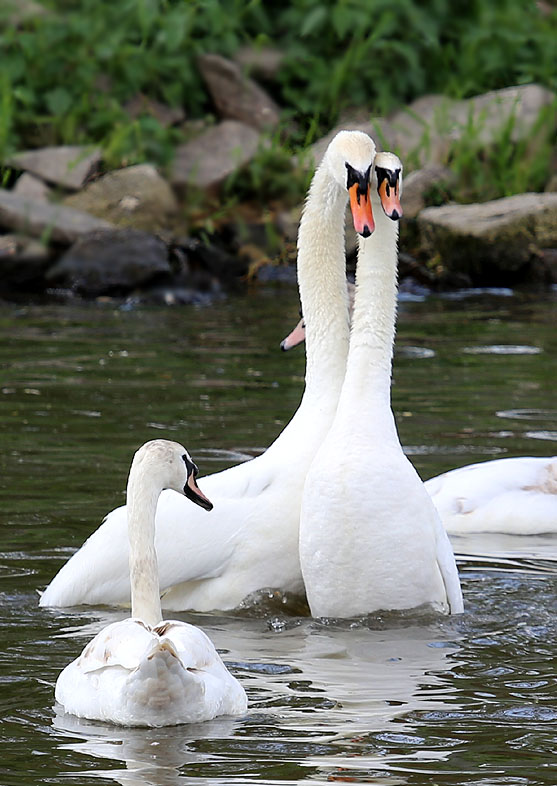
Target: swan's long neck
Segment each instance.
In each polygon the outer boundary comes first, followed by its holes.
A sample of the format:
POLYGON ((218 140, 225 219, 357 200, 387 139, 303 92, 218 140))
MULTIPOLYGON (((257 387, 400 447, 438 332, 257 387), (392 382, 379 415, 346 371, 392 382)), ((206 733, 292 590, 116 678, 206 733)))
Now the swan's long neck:
POLYGON ((374 200, 373 209, 376 227, 374 233, 368 238, 359 237, 359 255, 357 264, 355 301, 346 376, 342 394, 350 391, 352 400, 360 399, 383 408, 390 406, 391 376, 397 300, 397 261, 398 221, 393 221, 384 214, 379 202, 374 200))
POLYGON ((340 392, 344 374, 348 349, 349 325, 345 265, 344 225, 347 194, 332 178, 324 161, 314 175, 299 228, 298 241, 298 278, 300 297, 306 328, 306 386, 303 400, 315 402, 322 396, 330 397, 332 388, 340 392))
POLYGON ((159 588, 158 567, 155 546, 155 517, 157 504, 161 489, 144 467, 133 462, 127 488, 127 503, 128 533, 130 548, 129 558, 131 589, 131 609, 132 617, 140 619, 152 627, 162 620, 159 588))

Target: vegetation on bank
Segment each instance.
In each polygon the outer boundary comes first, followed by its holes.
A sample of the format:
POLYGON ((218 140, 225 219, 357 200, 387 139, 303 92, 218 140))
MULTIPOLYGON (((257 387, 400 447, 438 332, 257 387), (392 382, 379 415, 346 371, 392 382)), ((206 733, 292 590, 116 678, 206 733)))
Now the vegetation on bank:
MULTIPOLYGON (((255 186, 264 200, 283 196, 298 200, 306 184, 305 176, 292 177, 291 156, 330 129, 346 109, 363 108, 372 116, 381 115, 430 91, 461 99, 492 89, 535 81, 557 91, 557 72, 554 55, 557 36, 557 12, 531 0, 472 0, 468 3, 445 0, 297 0, 289 3, 255 0, 41 0, 48 12, 14 25, 8 22, 7 0, 0 0, 0 162, 15 150, 59 144, 100 144, 109 168, 147 161, 167 166, 177 144, 188 138, 188 123, 199 118, 209 123, 214 112, 209 95, 195 64, 197 55, 211 51, 230 57, 242 46, 274 46, 283 53, 283 62, 275 78, 265 86, 281 108, 283 123, 270 144, 228 188, 239 193, 255 186), (132 119, 123 106, 138 93, 185 110, 187 123, 167 129, 148 113, 132 119)), ((489 161, 489 184, 478 170, 477 128, 472 127, 449 153, 450 163, 459 174, 464 198, 500 196, 523 189, 542 187, 542 173, 554 136, 546 130, 526 166, 528 143, 514 144, 510 126, 492 150, 478 153, 489 161)))

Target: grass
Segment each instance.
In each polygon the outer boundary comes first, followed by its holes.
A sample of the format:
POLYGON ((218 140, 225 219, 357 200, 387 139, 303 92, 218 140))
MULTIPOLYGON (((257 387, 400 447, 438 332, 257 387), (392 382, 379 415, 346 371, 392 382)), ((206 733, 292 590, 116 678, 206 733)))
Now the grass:
MULTIPOLYGON (((460 98, 509 85, 535 81, 557 90, 557 72, 553 56, 557 30, 557 11, 545 16, 532 0, 472 0, 466 3, 443 0, 299 0, 286 3, 264 0, 41 0, 50 13, 14 27, 0 11, 0 165, 15 150, 58 144, 91 144, 101 146, 108 169, 148 161, 167 167, 178 144, 188 138, 187 127, 166 128, 147 113, 131 119, 124 106, 139 93, 185 111, 189 120, 213 118, 214 110, 195 62, 199 54, 214 51, 230 58, 243 45, 279 47, 284 56, 282 67, 268 89, 283 110, 284 128, 260 150, 252 164, 229 180, 224 189, 228 199, 240 199, 256 190, 266 200, 298 201, 307 186, 306 175, 292 171, 290 156, 323 135, 346 109, 366 107, 371 116, 380 115, 427 92, 437 92, 460 98)), ((483 150, 477 143, 478 129, 473 125, 451 150, 449 163, 463 180, 467 199, 479 192, 501 194, 541 180, 547 138, 536 148, 513 142, 511 122, 492 151, 483 150), (474 163, 479 158, 487 164, 489 183, 482 182, 474 163)))

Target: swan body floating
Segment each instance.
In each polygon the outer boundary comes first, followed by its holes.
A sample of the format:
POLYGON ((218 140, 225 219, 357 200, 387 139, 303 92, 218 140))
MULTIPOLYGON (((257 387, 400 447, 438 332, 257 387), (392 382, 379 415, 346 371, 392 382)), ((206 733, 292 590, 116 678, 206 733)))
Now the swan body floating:
POLYGON ((448 532, 452 534, 461 534, 471 532, 492 532, 523 535, 557 532, 557 457, 520 457, 496 459, 457 468, 425 481, 425 486, 433 501, 448 532))
MULTIPOLYGON (((373 141, 364 133, 343 131, 332 140, 312 181, 300 225, 298 245, 298 278, 300 297, 307 326, 305 392, 296 414, 273 444, 259 457, 203 479, 204 490, 216 502, 210 525, 182 496, 168 489, 161 494, 156 515, 156 544, 164 608, 171 610, 224 610, 237 607, 246 596, 260 588, 273 587, 300 594, 304 588, 299 564, 298 535, 301 500, 306 473, 332 422, 345 372, 349 330, 345 267, 344 223, 346 201, 350 198, 354 227, 363 236, 373 232, 373 220, 368 200, 363 198, 369 186, 369 174, 376 153, 373 141)), ((79 604, 127 603, 130 596, 125 506, 110 512, 101 526, 58 572, 41 597, 41 606, 67 606, 79 604)))
MULTIPOLYGON (((384 208, 375 214, 376 230, 372 237, 361 238, 356 276, 356 294, 346 373, 334 421, 310 468, 304 488, 300 523, 300 560, 311 614, 318 617, 350 617, 380 610, 408 609, 427 604, 442 612, 459 613, 464 607, 453 550, 434 506, 412 464, 403 453, 390 404, 391 371, 395 326, 397 287, 396 281, 400 178, 402 169, 401 161, 391 153, 377 153, 374 164, 374 179, 384 208)), ((307 340, 312 327, 307 323, 307 340)))
POLYGON ((128 481, 127 502, 130 555, 132 617, 107 626, 86 646, 81 655, 63 670, 56 683, 55 696, 66 712, 85 718, 129 726, 161 726, 208 720, 223 714, 240 714, 246 711, 247 701, 244 689, 225 667, 209 638, 199 628, 180 621, 163 621, 160 603, 155 546, 155 511, 159 495, 163 488, 171 488, 209 511, 212 505, 196 484, 197 468, 184 448, 177 443, 164 440, 154 440, 143 445, 134 456, 128 481))

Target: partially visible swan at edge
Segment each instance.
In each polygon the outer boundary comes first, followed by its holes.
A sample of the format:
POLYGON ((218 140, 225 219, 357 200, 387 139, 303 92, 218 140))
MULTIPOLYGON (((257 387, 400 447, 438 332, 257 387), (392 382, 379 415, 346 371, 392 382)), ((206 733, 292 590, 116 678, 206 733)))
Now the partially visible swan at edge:
MULTIPOLYGON (((237 607, 246 596, 260 588, 273 587, 302 594, 303 586, 298 553, 298 528, 303 485, 308 468, 333 419, 345 371, 349 331, 345 268, 344 224, 346 203, 349 195, 355 230, 363 236, 373 232, 373 220, 369 198, 369 175, 376 151, 372 139, 364 133, 343 131, 332 140, 314 176, 300 224, 298 246, 298 278, 300 297, 308 328, 305 392, 298 410, 276 441, 259 457, 203 479, 204 487, 216 505, 210 525, 175 491, 162 492, 157 510, 156 539, 163 607, 169 609, 223 610, 237 607)), ((42 607, 127 602, 130 596, 127 562, 126 509, 121 507, 113 511, 74 556, 61 569, 40 598, 42 607)))
POLYGON ((370 238, 359 238, 360 247, 356 275, 356 294, 346 373, 334 421, 308 472, 303 494, 300 527, 300 560, 311 614, 320 617, 350 617, 384 609, 410 609, 426 603, 443 612, 462 613, 463 601, 455 560, 448 536, 417 472, 402 451, 390 404, 391 372, 396 312, 398 219, 401 214, 399 195, 402 164, 392 153, 377 153, 373 175, 385 210, 375 215, 376 231, 370 238))
MULTIPOLYGON (((515 457, 490 460, 454 469, 426 480, 424 484, 434 503, 446 530, 451 534, 459 534, 475 532, 496 532, 505 534, 528 535, 557 532, 557 457, 515 457)), ((288 351, 305 341, 305 323, 303 317, 281 343, 281 349, 288 351)), ((353 310, 354 286, 348 281, 349 307, 353 310)))
POLYGON ((474 532, 493 532, 522 535, 557 532, 557 456, 545 458, 527 457, 502 458, 461 467, 432 478, 425 482, 425 486, 435 505, 448 532, 455 534, 474 532))
POLYGON ((127 491, 127 501, 131 580, 131 618, 107 626, 86 646, 81 655, 62 671, 56 683, 55 696, 66 712, 85 718, 130 726, 160 726, 209 720, 219 715, 240 714, 247 710, 247 701, 244 689, 225 667, 209 638, 199 628, 180 621, 163 621, 160 602, 155 537, 155 510, 162 488, 172 488, 206 510, 212 510, 212 504, 196 485, 197 468, 182 445, 165 440, 155 440, 146 443, 136 452, 130 470, 127 491))

